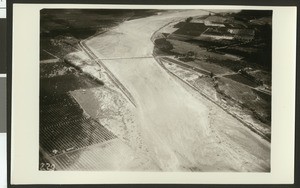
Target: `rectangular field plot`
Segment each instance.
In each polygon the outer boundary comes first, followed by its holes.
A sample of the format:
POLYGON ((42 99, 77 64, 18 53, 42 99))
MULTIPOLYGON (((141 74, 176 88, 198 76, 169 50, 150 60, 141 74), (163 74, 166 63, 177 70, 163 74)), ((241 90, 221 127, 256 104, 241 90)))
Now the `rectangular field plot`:
POLYGON ((91 147, 60 155, 52 158, 56 166, 56 170, 98 170, 100 169, 105 170, 109 170, 113 167, 118 165, 123 160, 122 156, 125 154, 129 155, 133 152, 131 149, 118 139, 117 139, 101 144, 95 145, 91 147))
POLYGON ((225 77, 241 83, 252 87, 257 87, 258 85, 257 83, 239 74, 235 74, 233 75, 226 75, 225 77))
POLYGON ((40 113, 40 145, 47 154, 51 156, 89 146, 98 143, 106 141, 117 137, 114 135, 100 124, 94 120, 85 115, 83 110, 75 100, 71 96, 67 94, 53 97, 60 100, 52 100, 53 102, 47 105, 43 104, 40 113))
POLYGON ((117 170, 124 171, 133 170, 140 171, 146 169, 152 171, 158 171, 159 169, 150 157, 140 153, 138 153, 131 148, 119 139, 113 139, 113 140, 103 143, 98 144, 79 150, 60 155, 53 157, 53 162, 57 170, 81 171, 108 170, 117 170))
POLYGON ((86 119, 82 118, 83 119, 78 119, 73 121, 67 122, 64 124, 57 124, 57 125, 42 129, 40 134, 41 138, 40 142, 41 146, 47 154, 51 156, 79 149, 95 144, 100 143, 116 138, 116 136, 98 123, 90 119, 86 119))

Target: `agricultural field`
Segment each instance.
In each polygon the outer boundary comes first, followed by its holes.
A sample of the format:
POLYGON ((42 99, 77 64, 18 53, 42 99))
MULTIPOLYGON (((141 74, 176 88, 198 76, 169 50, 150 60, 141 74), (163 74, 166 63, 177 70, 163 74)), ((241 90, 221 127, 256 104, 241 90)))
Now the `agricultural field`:
POLYGON ((207 28, 204 24, 197 24, 181 22, 179 23, 178 24, 173 27, 177 27, 180 28, 171 34, 183 35, 196 36, 197 36, 203 33, 207 28))
MULTIPOLYGON (((40 146, 42 149, 41 153, 45 159, 49 156, 65 153, 65 152, 82 148, 94 143, 102 141, 107 137, 115 138, 108 130, 106 134, 112 136, 101 136, 98 130, 98 134, 95 127, 101 128, 101 125, 87 116, 84 111, 76 101, 70 94, 69 91, 92 88, 97 87, 101 87, 101 84, 85 76, 73 67, 63 62, 57 62, 53 63, 41 63, 40 68, 41 72, 40 83, 40 146), (90 140, 86 140, 88 136, 92 138, 90 140), (89 135, 95 134, 94 138, 89 135)), ((103 128, 102 133, 105 129, 102 125, 103 128)))
POLYGON ((251 87, 255 87, 254 88, 258 86, 258 83, 253 82, 255 81, 250 80, 244 76, 240 74, 231 74, 233 75, 229 75, 223 76, 237 82, 247 85, 251 87))
MULTIPOLYGON (((40 98, 40 170, 78 170, 82 165, 79 160, 79 158, 85 161, 85 168, 80 170, 106 169, 105 165, 111 167, 112 164, 105 164, 110 160, 114 162, 111 157, 121 155, 125 155, 118 150, 112 148, 122 148, 125 152, 124 148, 133 155, 143 156, 143 154, 135 154, 127 144, 134 143, 138 148, 140 144, 134 132, 129 132, 132 126, 136 126, 133 122, 134 120, 131 115, 130 106, 126 100, 118 91, 108 88, 70 65, 62 62, 56 63, 41 63, 40 98), (99 156, 94 153, 104 152, 107 159, 99 160, 99 156), (114 140, 111 148, 102 150, 111 140, 114 140)), ((141 168, 151 162, 148 158, 142 157, 140 166, 141 168)))
POLYGON ((164 33, 163 37, 156 34, 156 38, 164 37, 167 43, 172 44, 168 49, 162 49, 157 45, 154 50, 173 57, 167 57, 160 61, 166 61, 165 67, 176 75, 200 89, 201 92, 206 94, 216 101, 222 101, 228 105, 229 103, 242 109, 240 114, 250 114, 256 126, 266 127, 265 125, 271 126, 271 35, 271 12, 247 11, 241 11, 234 13, 223 13, 200 17, 189 17, 180 22, 172 24, 173 28, 178 30, 173 31, 169 29, 172 33, 166 33, 163 28, 164 33), (203 74, 211 76, 210 78, 206 76, 202 77, 197 74, 203 74), (193 28, 193 34, 188 32, 190 27, 193 28), (194 72, 194 74, 188 73, 185 70, 194 72), (189 79, 192 75, 195 79, 189 79))
POLYGON ((57 103, 50 103, 51 106, 47 105, 42 105, 41 114, 40 113, 41 121, 40 144, 44 151, 50 156, 61 154, 72 150, 76 150, 107 141, 117 137, 97 122, 91 118, 85 115, 83 110, 70 95, 65 95, 65 98, 62 98, 63 102, 57 103), (62 122, 61 120, 65 120, 62 122))

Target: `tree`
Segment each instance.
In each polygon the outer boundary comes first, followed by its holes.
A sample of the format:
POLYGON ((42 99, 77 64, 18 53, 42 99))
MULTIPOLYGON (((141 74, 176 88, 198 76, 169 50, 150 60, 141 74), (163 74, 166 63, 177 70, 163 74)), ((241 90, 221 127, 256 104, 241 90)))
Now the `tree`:
POLYGON ((155 42, 154 42, 157 47, 161 50, 165 51, 169 51, 173 49, 173 45, 168 41, 164 38, 159 38, 161 39, 156 39, 155 42))
POLYGON ((193 18, 192 17, 189 17, 185 20, 188 24, 193 18))

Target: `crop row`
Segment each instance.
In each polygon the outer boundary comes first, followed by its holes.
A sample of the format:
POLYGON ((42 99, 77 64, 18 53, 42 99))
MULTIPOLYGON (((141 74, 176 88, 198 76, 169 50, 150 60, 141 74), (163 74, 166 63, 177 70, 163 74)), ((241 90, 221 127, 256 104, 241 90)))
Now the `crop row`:
POLYGON ((45 106, 46 108, 54 106, 58 104, 72 104, 74 103, 74 99, 71 97, 69 93, 56 94, 52 93, 43 93, 43 91, 41 91, 40 94, 40 101, 41 107, 45 106))
POLYGON ((52 129, 41 129, 40 140, 41 145, 44 149, 46 151, 51 155, 67 152, 70 150, 73 150, 85 147, 112 139, 116 137, 115 135, 98 123, 90 119, 84 119, 81 121, 68 123, 62 126, 56 127, 52 129))
POLYGON ((94 146, 90 148, 69 153, 55 157, 54 158, 55 163, 57 163, 58 170, 112 170, 113 167, 110 163, 110 161, 113 161, 112 158, 117 157, 121 157, 119 150, 120 147, 126 147, 126 146, 116 140, 115 141, 111 143, 108 148, 106 145, 101 146, 103 145, 94 146))
POLYGON ((69 108, 69 111, 67 111, 68 108, 66 108, 62 107, 61 110, 53 111, 49 112, 51 113, 47 113, 41 112, 40 114, 40 118, 41 128, 53 125, 53 124, 57 124, 61 122, 70 121, 75 119, 81 119, 83 116, 83 110, 79 108, 69 108))

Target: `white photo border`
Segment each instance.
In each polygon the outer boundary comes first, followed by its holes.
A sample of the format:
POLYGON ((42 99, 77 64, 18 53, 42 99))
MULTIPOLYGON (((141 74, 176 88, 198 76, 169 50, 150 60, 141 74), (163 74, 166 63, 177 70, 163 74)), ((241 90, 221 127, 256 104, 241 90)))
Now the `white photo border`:
POLYGON ((11 184, 124 184, 128 183, 145 184, 266 184, 292 184, 294 180, 295 113, 296 54, 296 26, 297 11, 296 7, 262 6, 235 6, 170 5, 145 5, 71 4, 13 4, 12 67, 11 142, 11 184), (45 8, 86 8, 101 9, 105 8, 124 9, 237 9, 273 10, 273 20, 272 25, 273 29, 272 54, 272 134, 271 149, 271 172, 265 173, 259 173, 199 172, 125 172, 57 171, 51 172, 38 170, 39 136, 39 44, 40 29, 39 24, 40 10, 45 8))

